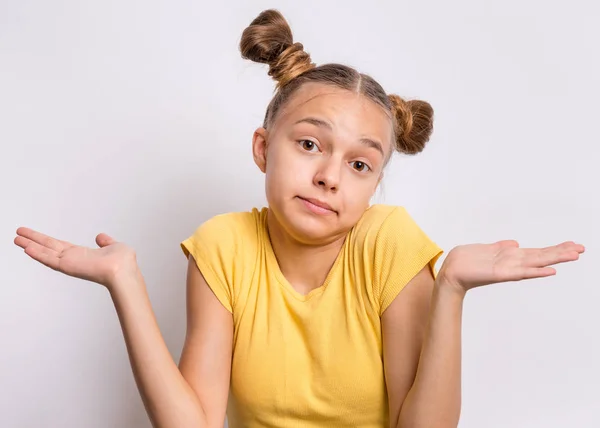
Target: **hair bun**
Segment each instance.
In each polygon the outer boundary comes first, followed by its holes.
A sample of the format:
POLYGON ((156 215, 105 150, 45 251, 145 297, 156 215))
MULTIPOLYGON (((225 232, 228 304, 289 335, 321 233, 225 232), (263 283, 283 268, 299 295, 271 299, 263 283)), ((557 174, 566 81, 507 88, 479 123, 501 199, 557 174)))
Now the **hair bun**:
POLYGON ((301 43, 294 43, 291 28, 280 12, 274 9, 269 9, 260 13, 243 32, 239 47, 243 58, 256 62, 269 64, 269 75, 278 82, 278 87, 282 87, 297 76, 314 67, 309 54, 305 52, 301 43))
POLYGON ((431 135, 433 130, 433 108, 428 102, 420 100, 412 100, 406 101, 396 94, 387 95, 392 103, 392 112, 394 116, 395 125, 394 125, 396 140, 396 149, 400 152, 411 155, 419 153, 423 150, 431 135))

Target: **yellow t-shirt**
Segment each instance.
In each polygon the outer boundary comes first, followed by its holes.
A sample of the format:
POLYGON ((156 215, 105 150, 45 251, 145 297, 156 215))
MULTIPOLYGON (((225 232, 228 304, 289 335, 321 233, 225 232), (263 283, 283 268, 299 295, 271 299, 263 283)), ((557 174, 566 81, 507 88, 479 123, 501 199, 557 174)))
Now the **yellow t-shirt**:
POLYGON ((217 215, 204 223, 180 245, 187 258, 191 252, 208 284, 222 304, 233 314, 234 325, 232 371, 227 414, 229 427, 388 427, 388 406, 383 365, 381 315, 406 284, 428 263, 436 275, 434 266, 442 251, 417 225, 404 208, 378 204, 370 207, 349 233, 339 254, 323 285, 304 296, 295 290, 280 271, 269 238, 266 223, 267 208, 217 215))

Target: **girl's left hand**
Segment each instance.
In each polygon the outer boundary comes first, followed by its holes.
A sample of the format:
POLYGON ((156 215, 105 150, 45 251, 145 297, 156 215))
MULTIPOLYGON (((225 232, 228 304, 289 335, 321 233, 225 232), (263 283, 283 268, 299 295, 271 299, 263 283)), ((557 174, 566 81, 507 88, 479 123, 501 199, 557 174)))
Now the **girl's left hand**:
POLYGON ((556 274, 556 270, 551 265, 578 260, 580 254, 585 251, 584 246, 570 241, 553 246, 542 248, 519 248, 519 243, 511 239, 490 244, 472 244, 458 246, 449 252, 439 272, 439 276, 444 280, 464 292, 476 287, 497 283, 550 276, 556 274))

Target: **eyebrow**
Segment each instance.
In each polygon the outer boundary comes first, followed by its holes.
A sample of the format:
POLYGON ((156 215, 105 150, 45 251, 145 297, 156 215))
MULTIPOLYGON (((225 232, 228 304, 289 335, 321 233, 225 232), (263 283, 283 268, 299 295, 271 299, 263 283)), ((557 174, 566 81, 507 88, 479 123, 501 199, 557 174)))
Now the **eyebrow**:
MULTIPOLYGON (((318 127, 322 127, 328 129, 329 131, 333 131, 332 125, 328 122, 324 120, 314 117, 305 117, 295 122, 294 125, 298 124, 303 122, 311 124, 318 127)), ((385 155, 382 144, 378 141, 367 138, 361 138, 359 141, 363 144, 375 149, 379 151, 385 159, 385 155)))

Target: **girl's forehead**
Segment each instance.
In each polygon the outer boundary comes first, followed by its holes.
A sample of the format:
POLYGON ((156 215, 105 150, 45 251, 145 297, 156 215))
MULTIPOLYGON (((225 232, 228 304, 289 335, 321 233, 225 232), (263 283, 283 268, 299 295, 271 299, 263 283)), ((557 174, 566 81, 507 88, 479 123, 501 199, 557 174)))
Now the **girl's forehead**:
POLYGON ((389 128, 389 113, 383 107, 361 94, 347 90, 327 85, 321 84, 307 83, 300 88, 288 101, 281 111, 280 119, 296 120, 296 116, 303 116, 312 113, 320 113, 331 116, 346 115, 367 115, 366 120, 379 122, 379 127, 389 128))
POLYGON ((319 118, 335 122, 334 125, 340 125, 357 132, 371 135, 382 141, 389 139, 391 144, 392 130, 389 113, 383 107, 361 94, 328 85, 307 83, 296 92, 288 101, 280 113, 279 121, 287 127, 292 125, 297 121, 312 116, 319 116, 319 118))
POLYGON ((320 84, 310 82, 305 84, 294 93, 287 104, 292 109, 297 109, 306 106, 316 107, 323 106, 334 106, 340 103, 340 101, 350 102, 355 101, 360 103, 371 102, 363 95, 330 85, 320 84))

